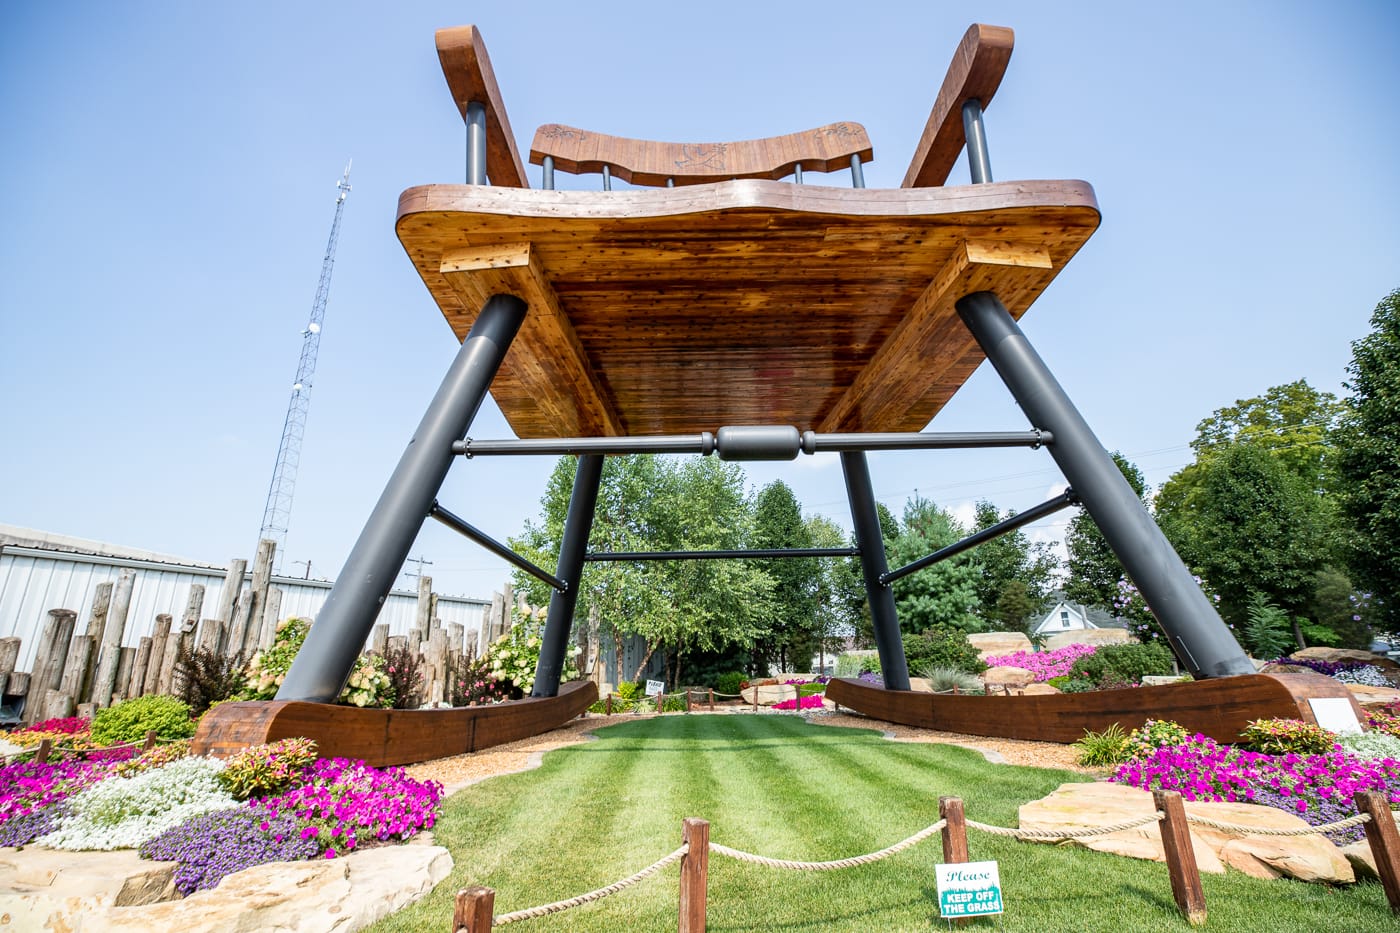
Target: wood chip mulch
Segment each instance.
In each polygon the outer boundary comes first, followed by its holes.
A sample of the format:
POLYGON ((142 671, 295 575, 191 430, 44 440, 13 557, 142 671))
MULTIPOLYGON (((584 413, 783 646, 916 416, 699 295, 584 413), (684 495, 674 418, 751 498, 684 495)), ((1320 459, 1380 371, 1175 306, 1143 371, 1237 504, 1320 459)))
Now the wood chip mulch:
MULTIPOLYGON (((591 740, 591 731, 612 723, 652 717, 656 714, 612 716, 587 714, 561 727, 543 734, 477 752, 412 765, 404 769, 415 779, 440 781, 448 794, 491 777, 528 770, 539 765, 545 752, 591 740)), ((1057 744, 969 735, 908 727, 871 719, 857 714, 822 711, 805 715, 807 721, 820 726, 877 729, 894 741, 953 744, 979 750, 992 761, 1011 765, 1056 768, 1097 775, 1103 772, 1080 767, 1075 762, 1076 753, 1072 746, 1057 744)))

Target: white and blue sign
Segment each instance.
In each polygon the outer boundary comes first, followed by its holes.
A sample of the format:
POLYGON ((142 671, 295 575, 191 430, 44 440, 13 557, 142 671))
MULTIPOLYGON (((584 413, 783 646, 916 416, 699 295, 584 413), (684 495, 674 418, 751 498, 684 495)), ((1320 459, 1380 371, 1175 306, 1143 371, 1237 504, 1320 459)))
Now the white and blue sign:
POLYGON ((937 890, 941 918, 965 917, 998 914, 1004 911, 999 875, 998 863, 994 861, 942 864, 936 867, 937 890))

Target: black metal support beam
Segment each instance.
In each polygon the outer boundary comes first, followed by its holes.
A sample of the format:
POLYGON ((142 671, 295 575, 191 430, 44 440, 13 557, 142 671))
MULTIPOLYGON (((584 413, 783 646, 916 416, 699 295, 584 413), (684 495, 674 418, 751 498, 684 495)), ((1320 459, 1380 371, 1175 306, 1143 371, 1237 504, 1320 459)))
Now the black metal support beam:
POLYGON ((652 561, 677 560, 817 558, 846 557, 859 555, 859 548, 789 548, 785 549, 722 549, 691 551, 596 552, 585 555, 584 560, 590 562, 652 561))
POLYGON ((1178 656, 1196 678, 1255 673, 1253 665, 1084 420, 996 295, 984 290, 957 300, 957 311, 1031 422, 1053 431, 1056 440, 1049 451, 1162 626, 1178 656))
POLYGON ((579 456, 574 484, 562 537, 557 574, 565 586, 552 593, 531 697, 553 697, 557 695, 566 655, 579 589, 582 566, 593 521, 601 479, 603 457, 596 454, 579 456))
POLYGON ((851 509, 856 542, 860 552, 863 574, 885 689, 910 691, 909 675, 892 590, 880 581, 888 570, 874 494, 865 454, 859 451, 841 452, 841 461, 851 509))
POLYGON ((276 697, 280 700, 334 701, 344 687, 377 617, 453 462, 452 443, 465 435, 527 311, 527 304, 514 296, 496 295, 486 302, 423 417, 350 554, 276 697))
MULTIPOLYGON (((454 453, 470 458, 488 456, 579 455, 589 453, 607 455, 643 453, 693 454, 710 455, 720 448, 720 439, 710 431, 697 434, 642 437, 590 437, 522 439, 465 439, 452 445, 454 453)), ((819 434, 811 431, 801 433, 797 449, 804 454, 853 451, 1025 447, 1036 448, 1053 442, 1053 435, 1046 430, 993 432, 907 432, 819 434)), ((731 452, 730 459, 742 459, 742 452, 731 452)))
POLYGON ((567 587, 562 580, 539 567, 513 550, 440 505, 436 500, 430 509, 429 516, 473 541, 481 545, 493 553, 556 590, 562 590, 567 587))
POLYGON ((485 106, 479 102, 473 101, 468 103, 466 115, 466 180, 467 184, 482 185, 488 184, 486 165, 487 152, 486 113, 485 106))
POLYGON ((962 111, 970 175, 973 185, 992 182, 992 177, 981 102, 975 99, 964 101, 962 111))
POLYGON ((1077 503, 1079 499, 1072 489, 1068 489, 1059 496, 966 537, 929 555, 881 576, 881 582, 888 585, 906 576, 969 550, 980 544, 1015 530, 1077 503))

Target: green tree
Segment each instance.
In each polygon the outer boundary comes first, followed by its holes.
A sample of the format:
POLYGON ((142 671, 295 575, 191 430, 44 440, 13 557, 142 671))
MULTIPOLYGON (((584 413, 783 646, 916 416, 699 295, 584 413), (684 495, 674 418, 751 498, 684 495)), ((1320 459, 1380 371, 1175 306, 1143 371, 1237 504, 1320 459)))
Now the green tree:
POLYGON ((1262 397, 1238 400, 1234 405, 1219 409, 1197 425, 1197 437, 1190 443, 1199 462, 1236 444, 1249 443, 1270 450, 1288 470, 1308 482, 1315 489, 1323 489, 1332 447, 1328 436, 1345 408, 1332 394, 1314 389, 1304 380, 1269 388, 1262 397))
POLYGON ((1388 631, 1400 631, 1400 288, 1383 298, 1371 317, 1372 333, 1352 343, 1353 358, 1348 368, 1346 411, 1332 438, 1337 447, 1336 466, 1339 510, 1349 524, 1346 552, 1353 579, 1370 593, 1380 627, 1388 631))
MULTIPOLYGON (((964 554, 905 577, 894 584, 894 592, 901 629, 906 632, 921 632, 929 628, 950 628, 968 632, 982 631, 983 625, 976 615, 978 568, 964 554)), ((906 503, 900 535, 893 543, 889 559, 892 568, 903 566, 957 541, 964 536, 964 530, 950 514, 936 506, 932 501, 916 496, 906 503)))
POLYGON ((1235 444, 1196 464, 1199 472, 1198 487, 1192 496, 1158 509, 1159 524, 1184 560, 1211 583, 1222 599, 1220 610, 1238 628, 1246 622, 1248 603, 1254 590, 1293 617, 1305 612, 1313 593, 1315 573, 1328 560, 1326 508, 1306 480, 1291 471, 1271 451, 1255 444, 1235 444))
MULTIPOLYGON (((978 545, 969 557, 978 573, 976 585, 979 614, 989 628, 996 630, 1019 630, 1025 618, 1039 609, 1047 597, 1058 562, 1051 552, 1053 545, 1043 542, 1031 542, 1023 531, 1017 530, 978 545)), ((1013 510, 1002 515, 991 502, 981 500, 976 503, 974 531, 981 531, 1015 515, 1013 510)))
MULTIPOLYGON (((1088 512, 1081 510, 1069 523, 1066 536, 1068 578, 1064 587, 1065 594, 1071 601, 1110 610, 1118 593, 1118 582, 1125 571, 1088 512)), ((1110 456, 1140 500, 1145 496, 1146 482, 1140 470, 1120 453, 1115 450, 1110 456)))
MULTIPOLYGON (((817 613, 821 566, 816 559, 781 558, 754 563, 756 569, 767 574, 773 581, 773 612, 765 635, 759 638, 755 653, 759 663, 764 669, 776 662, 780 671, 792 671, 792 664, 805 671, 819 644, 817 629, 817 613)), ((802 516, 800 506, 790 487, 781 481, 774 481, 761 489, 755 501, 753 548, 807 548, 813 546, 810 531, 802 516)))
MULTIPOLYGON (((612 635, 620 662, 622 641, 633 634, 646 640, 645 657, 633 677, 638 676, 656 650, 665 650, 669 661, 685 652, 711 651, 730 644, 748 644, 761 633, 772 609, 772 579, 743 561, 659 561, 651 562, 591 562, 584 565, 575 617, 581 620, 596 610, 601 630, 612 635)), ((591 551, 696 550, 748 547, 753 521, 741 467, 711 458, 678 461, 647 455, 612 457, 605 463, 589 546, 591 551)), ((538 523, 528 522, 513 546, 543 566, 554 566, 574 477, 574 458, 561 458, 550 477, 538 523)), ((544 585, 517 572, 516 581, 533 603, 542 604, 548 597, 544 585)))
MULTIPOLYGON (((866 605, 865 594, 859 568, 851 559, 828 558, 820 560, 816 600, 816 624, 814 630, 818 640, 819 665, 824 665, 835 644, 854 633, 866 605)), ((816 515, 807 519, 807 528, 812 547, 835 548, 847 546, 847 538, 837 524, 824 516, 816 515)))

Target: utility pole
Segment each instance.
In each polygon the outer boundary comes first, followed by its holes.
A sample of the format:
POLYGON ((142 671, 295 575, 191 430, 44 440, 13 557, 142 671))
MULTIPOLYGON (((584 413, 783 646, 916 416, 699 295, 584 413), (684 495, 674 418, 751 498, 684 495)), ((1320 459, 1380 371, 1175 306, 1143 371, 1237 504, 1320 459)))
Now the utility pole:
POLYGON ((404 571, 404 574, 417 579, 422 577, 422 568, 425 566, 431 566, 433 562, 425 559, 421 556, 416 558, 410 557, 406 559, 405 563, 413 563, 418 565, 415 572, 404 571))
POLYGON ((338 184, 335 212, 309 322, 302 333, 302 349, 288 407, 274 471, 269 489, 259 538, 275 541, 274 572, 279 572, 283 557, 302 444, 309 407, 311 387, 317 360, 320 338, 327 302, 344 203, 351 189, 348 180, 351 166, 349 162, 338 184))

